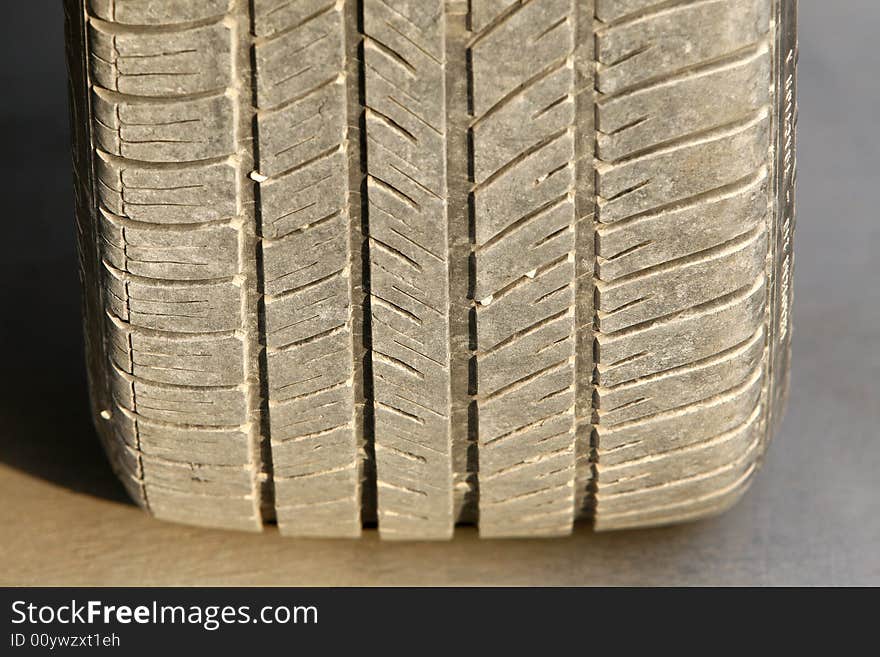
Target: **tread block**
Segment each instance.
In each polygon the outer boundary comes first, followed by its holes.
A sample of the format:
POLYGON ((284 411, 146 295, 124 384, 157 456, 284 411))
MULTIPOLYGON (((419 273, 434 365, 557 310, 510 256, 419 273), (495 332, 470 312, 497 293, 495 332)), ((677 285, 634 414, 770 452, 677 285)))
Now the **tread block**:
POLYGON ((636 276, 608 283, 599 282, 596 289, 598 326, 602 332, 611 333, 703 304, 735 292, 763 275, 768 247, 765 230, 760 229, 712 251, 705 251, 702 257, 673 262, 643 271, 636 276))
POLYGON ((90 27, 90 65, 94 82, 107 90, 139 96, 156 96, 198 94, 227 87, 231 81, 231 37, 229 27, 222 22, 171 33, 134 32, 121 34, 114 30, 107 31, 106 25, 91 22, 90 27))
POLYGON ((544 318, 550 317, 569 307, 574 293, 572 282, 574 275, 574 264, 567 259, 540 272, 536 272, 533 285, 529 276, 521 278, 517 284, 507 290, 502 297, 488 304, 479 306, 480 326, 477 337, 479 351, 488 351, 517 334, 529 330, 534 324, 534 317, 544 318))
POLYGON ((601 531, 627 529, 648 526, 659 526, 675 524, 720 515, 735 505, 746 492, 757 469, 753 462, 740 477, 730 485, 703 496, 663 506, 646 508, 641 510, 609 514, 597 513, 594 526, 601 531))
POLYGON ((597 386, 594 391, 594 409, 600 424, 610 426, 698 402, 707 397, 719 394, 734 387, 746 379, 760 364, 763 357, 765 334, 763 327, 745 342, 721 353, 681 367, 612 387, 597 386))
POLYGON ((574 347, 571 335, 571 316, 567 314, 512 342, 498 348, 489 354, 479 357, 478 386, 481 395, 488 397, 494 396, 521 384, 524 380, 523 372, 535 373, 566 364, 574 357, 574 347))
POLYGON ((755 447, 754 442, 760 435, 762 428, 760 420, 761 407, 757 406, 743 424, 703 442, 608 466, 603 471, 600 479, 604 495, 611 497, 618 494, 632 492, 673 483, 677 480, 685 479, 721 470, 745 456, 755 447), (671 476, 674 472, 677 478, 671 476))
POLYGON ((336 4, 334 10, 323 12, 266 42, 257 42, 254 47, 257 75, 257 107, 270 108, 304 95, 324 84, 337 79, 344 69, 344 54, 342 41, 339 37, 342 32, 342 21, 341 4, 336 4))
POLYGON ((291 172, 269 180, 260 184, 263 232, 264 237, 270 240, 279 239, 296 231, 305 230, 343 211, 347 206, 346 198, 338 192, 346 187, 347 165, 344 151, 340 149, 291 172))
POLYGON ((348 302, 349 287, 343 269, 322 278, 282 297, 267 301, 266 308, 267 344, 271 347, 278 347, 302 341, 337 328, 345 327, 349 319, 351 312, 348 302))
POLYGON ((332 83, 321 87, 308 95, 274 111, 258 114, 259 152, 259 174, 272 178, 288 170, 299 167, 328 154, 343 145, 346 139, 345 99, 343 81, 337 80, 332 83))
POLYGON ((100 214, 100 227, 104 259, 117 269, 123 272, 146 278, 185 280, 194 281, 234 276, 238 271, 239 229, 231 225, 212 225, 189 229, 181 236, 181 231, 170 230, 165 226, 131 224, 102 210, 100 214))
POLYGON ((725 392, 686 406, 629 422, 611 426, 601 424, 596 426, 599 441, 598 456, 603 467, 677 448, 701 443, 744 423, 752 413, 759 402, 762 389, 761 381, 762 371, 759 367, 744 382, 725 392))
POLYGON ((203 333, 235 330, 241 326, 242 319, 240 287, 233 281, 174 283, 170 284, 149 279, 133 279, 105 267, 107 273, 105 280, 106 301, 108 310, 120 319, 128 322, 137 327, 177 333, 203 333))
POLYGON ((94 91, 92 105, 95 118, 95 146, 112 155, 139 161, 163 163, 175 163, 196 161, 227 156, 235 150, 233 121, 234 115, 232 99, 226 95, 194 99, 168 100, 158 103, 127 97, 116 98, 106 92, 94 91))
POLYGON ((765 0, 715 0, 710 2, 680 3, 663 10, 647 14, 639 18, 597 31, 596 54, 599 65, 597 73, 597 89, 604 94, 618 92, 660 77, 678 73, 687 74, 694 67, 731 54, 765 40, 770 24, 770 3, 765 0))
MULTIPOLYGON (((322 221, 264 245, 265 289, 268 295, 292 294, 307 291, 318 282, 338 272, 345 272, 347 281, 347 216, 335 214, 322 221)), ((337 311, 349 314, 348 296, 341 298, 337 311)))
POLYGON ((486 113, 509 95, 541 73, 562 63, 572 53, 574 46, 574 37, 571 18, 572 0, 547 0, 525 4, 472 46, 473 83, 474 91, 473 105, 474 113, 478 117, 486 113))
POLYGON ((501 16, 507 10, 514 5, 519 4, 519 0, 470 0, 470 26, 471 30, 478 33, 482 31, 501 16))
POLYGON ((240 384, 244 376, 244 360, 242 339, 234 336, 189 336, 157 335, 143 332, 123 322, 108 317, 108 345, 109 357, 120 369, 139 378, 174 385, 203 386, 227 386, 240 384))
MULTIPOLYGON (((514 389, 508 394, 496 397, 481 405, 481 440, 487 444, 527 425, 538 424, 559 413, 569 414, 573 402, 572 377, 572 366, 561 366, 552 370, 542 373, 525 384, 514 389)), ((573 419, 569 416, 569 423, 573 419)))
POLYGON ((572 170, 569 165, 573 157, 573 140, 567 133, 535 152, 519 160, 488 184, 475 190, 474 199, 476 222, 476 244, 482 246, 519 221, 536 213, 568 194, 572 183, 572 170))
POLYGON ((311 20, 315 20, 325 13, 332 11, 337 4, 337 0, 301 0, 294 2, 287 0, 253 0, 253 18, 256 34, 261 37, 268 36, 307 24, 311 20))
MULTIPOLYGON (((313 396, 318 393, 331 391, 348 383, 350 373, 348 361, 339 357, 332 349, 342 350, 345 346, 345 336, 342 331, 305 344, 269 354, 269 359, 277 376, 273 378, 270 373, 270 386, 275 394, 270 402, 274 408, 277 404, 278 410, 274 412, 280 421, 290 414, 285 409, 289 407, 288 401, 313 396), (289 363, 300 363, 310 366, 309 369, 296 369, 285 366, 289 363)), ((343 398, 335 394, 338 399, 343 398)))
POLYGON ((506 232, 504 237, 478 251, 476 257, 477 281, 475 287, 475 296, 483 306, 491 304, 494 295, 519 279, 535 277, 539 269, 564 258, 570 253, 574 240, 573 218, 574 206, 571 200, 567 199, 538 211, 506 232))
POLYGON ((761 324, 764 315, 765 283, 762 276, 748 289, 714 302, 633 329, 612 334, 598 333, 596 339, 598 384, 612 386, 699 360, 728 349, 748 339, 761 324))
POLYGON ((739 121, 770 102, 770 90, 766 82, 770 76, 771 61, 769 47, 763 46, 754 52, 750 52, 734 61, 696 72, 681 80, 645 88, 599 101, 597 144, 599 158, 607 162, 633 156, 650 144, 668 142, 719 126, 739 121))
MULTIPOLYGON (((295 527, 295 535, 302 537, 327 538, 330 533, 339 538, 358 538, 361 534, 361 524, 357 517, 352 515, 352 509, 358 507, 359 499, 352 497, 325 500, 319 503, 276 505, 276 514, 279 525, 286 527, 295 527), (340 521, 340 517, 348 519, 340 521)), ((345 480, 344 484, 351 483, 345 480)))
POLYGON ((160 384, 129 375, 114 367, 109 376, 114 398, 121 407, 150 419, 182 425, 201 425, 217 427, 238 427, 246 422, 246 401, 244 387, 191 387, 160 384))
POLYGON ((650 214, 621 225, 609 224, 600 225, 596 232, 598 274, 601 280, 611 281, 643 269, 698 253, 739 237, 766 220, 768 209, 768 193, 766 170, 762 168, 756 177, 706 199, 650 214), (730 217, 737 217, 739 221, 730 221, 730 217))
POLYGON ((150 486, 186 494, 226 497, 237 496, 244 498, 249 497, 252 487, 251 473, 243 466, 220 466, 191 462, 173 461, 151 456, 142 456, 143 477, 145 482, 149 482, 150 486))
POLYGON ((256 532, 261 531, 262 525, 253 497, 202 495, 182 492, 157 486, 150 486, 149 507, 155 517, 168 521, 211 528, 222 528, 256 532))
POLYGON ((748 443, 738 441, 738 449, 729 454, 730 460, 714 468, 686 474, 677 479, 668 480, 660 484, 642 486, 638 489, 597 496, 597 504, 603 504, 603 513, 611 515, 677 504, 684 500, 698 500, 735 485, 755 467, 755 455, 760 439, 752 432, 748 443))
POLYGON ((768 114, 762 113, 757 119, 746 124, 688 144, 659 150, 650 154, 614 165, 600 164, 597 168, 597 183, 599 220, 603 223, 612 223, 664 205, 669 205, 708 193, 746 178, 766 163, 770 124, 768 114))
POLYGON ((475 182, 481 183, 522 154, 533 150, 543 142, 548 140, 563 126, 571 125, 574 120, 574 101, 570 94, 571 72, 566 66, 552 72, 532 85, 527 86, 496 111, 487 116, 473 128, 474 169, 475 182), (524 116, 527 120, 522 122, 524 116))
POLYGON ((250 459, 247 426, 235 427, 188 426, 154 420, 117 406, 112 411, 110 420, 121 442, 131 450, 139 450, 141 454, 159 459, 212 466, 237 467, 246 472, 250 459))
MULTIPOLYGON (((294 441, 322 434, 325 438, 335 431, 348 426, 351 418, 351 404, 345 393, 338 385, 332 385, 321 388, 312 387, 310 391, 285 400, 272 403, 272 414, 275 431, 273 438, 280 444, 286 441, 294 441)), ((356 463, 353 454, 348 452, 349 463, 356 463)))
POLYGON ((144 2, 144 0, 88 0, 89 9, 99 18, 121 24, 134 25, 166 25, 207 19, 221 16, 229 10, 230 0, 200 0, 196 3, 189 0, 166 0, 162 2, 144 2))
POLYGON ((100 202, 110 212, 121 217, 145 223, 185 225, 233 218, 239 215, 237 173, 236 167, 227 162, 172 168, 155 168, 139 163, 102 156, 99 152, 96 158, 97 191, 100 202))

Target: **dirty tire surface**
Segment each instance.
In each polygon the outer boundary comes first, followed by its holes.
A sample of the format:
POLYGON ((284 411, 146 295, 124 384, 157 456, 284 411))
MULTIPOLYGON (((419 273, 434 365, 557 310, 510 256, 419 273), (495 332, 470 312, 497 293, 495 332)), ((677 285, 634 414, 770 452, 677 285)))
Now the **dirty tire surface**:
POLYGON ((255 531, 271 523, 290 536, 355 537, 374 522, 386 539, 448 539, 458 523, 477 523, 483 537, 564 536, 580 518, 606 529, 663 524, 711 515, 732 506, 752 480, 784 405, 789 360, 794 177, 796 2, 787 0, 386 0, 66 0, 74 166, 89 375, 96 423, 114 468, 135 500, 159 519, 255 531))

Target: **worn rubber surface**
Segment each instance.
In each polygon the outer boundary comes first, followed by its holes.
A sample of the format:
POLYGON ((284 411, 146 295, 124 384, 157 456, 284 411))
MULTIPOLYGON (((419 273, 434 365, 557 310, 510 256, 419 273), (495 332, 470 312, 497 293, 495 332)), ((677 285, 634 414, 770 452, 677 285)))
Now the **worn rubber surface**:
POLYGON ((565 535, 580 517, 603 529, 668 523, 714 514, 732 505, 748 487, 780 415, 787 385, 793 225, 795 93, 795 2, 773 0, 67 0, 77 213, 94 415, 111 461, 134 499, 158 518, 254 531, 272 521, 290 536, 358 536, 364 524, 376 522, 384 538, 448 538, 458 522, 476 522, 486 537, 565 535))

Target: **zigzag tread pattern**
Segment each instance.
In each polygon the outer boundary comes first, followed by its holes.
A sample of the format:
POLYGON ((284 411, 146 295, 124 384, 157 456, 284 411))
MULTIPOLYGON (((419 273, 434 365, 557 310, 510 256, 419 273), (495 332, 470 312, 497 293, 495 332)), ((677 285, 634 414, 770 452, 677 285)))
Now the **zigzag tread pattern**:
POLYGON ((364 4, 364 51, 372 332, 372 364, 375 410, 375 441, 379 530, 384 538, 443 538, 451 535, 454 523, 451 430, 449 307, 449 271, 447 214, 445 70, 445 16, 441 0, 366 0, 364 4))
POLYGON ((358 268, 351 226, 357 219, 348 189, 352 163, 347 102, 348 52, 346 16, 342 5, 324 0, 290 3, 279 0, 256 0, 253 14, 257 140, 256 147, 259 190, 268 404, 268 431, 271 441, 275 517, 282 535, 358 537, 361 530, 360 454, 356 379, 360 376, 355 359, 355 287, 358 268))
POLYGON ((471 51, 474 119, 472 124, 476 342, 476 398, 479 433, 480 533, 484 536, 534 535, 545 536, 569 533, 574 517, 575 443, 575 236, 574 41, 576 30, 575 4, 569 0, 551 0, 540 3, 474 3, 475 13, 491 26, 476 33, 471 51))
POLYGON ((565 536, 581 518, 604 530, 676 522, 722 511, 741 497, 759 465, 787 361, 777 353, 788 329, 778 304, 790 304, 780 252, 791 248, 774 204, 782 195, 793 213, 794 82, 788 83, 780 106, 780 16, 791 18, 789 0, 65 0, 71 49, 78 244, 86 292, 87 354, 96 422, 112 463, 133 498, 161 519, 253 531, 274 523, 285 536, 356 537, 375 520, 384 539, 447 539, 460 522, 477 522, 483 537, 565 536))

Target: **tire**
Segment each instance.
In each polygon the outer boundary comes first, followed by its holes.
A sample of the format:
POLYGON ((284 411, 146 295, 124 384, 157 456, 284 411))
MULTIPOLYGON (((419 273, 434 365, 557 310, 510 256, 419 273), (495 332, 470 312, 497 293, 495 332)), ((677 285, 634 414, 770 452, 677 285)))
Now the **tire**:
POLYGON ((667 524, 719 513, 740 498, 753 478, 784 403, 789 362, 794 170, 796 5, 790 0, 300 0, 66 0, 79 246, 82 266, 89 373, 95 420, 113 466, 134 500, 160 519, 252 531, 273 523, 290 536, 353 537, 375 522, 383 539, 443 539, 460 523, 477 523, 482 537, 565 535, 579 518, 605 529, 667 524))

